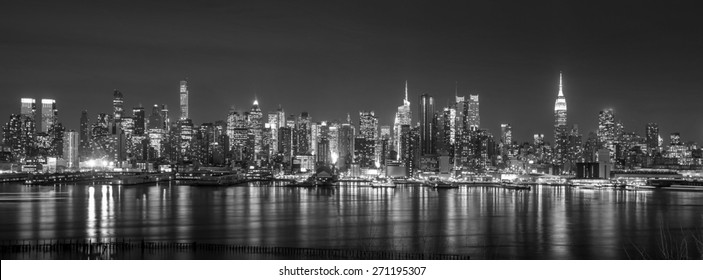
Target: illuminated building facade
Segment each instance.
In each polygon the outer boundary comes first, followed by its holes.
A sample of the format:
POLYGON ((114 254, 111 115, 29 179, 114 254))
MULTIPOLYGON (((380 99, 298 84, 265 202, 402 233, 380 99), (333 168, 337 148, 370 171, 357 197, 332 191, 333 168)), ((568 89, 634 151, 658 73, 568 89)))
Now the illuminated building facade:
POLYGON ((654 123, 648 123, 645 128, 645 138, 647 149, 647 151, 650 155, 654 151, 659 149, 660 145, 659 144, 659 129, 658 124, 654 123))
POLYGON ((399 106, 395 115, 394 123, 393 128, 393 147, 396 151, 398 155, 398 159, 400 159, 400 155, 402 154, 399 135, 400 135, 400 127, 403 125, 411 125, 412 113, 410 107, 410 103, 408 97, 408 84, 405 80, 405 97, 403 101, 403 105, 399 106))
POLYGON ((435 146, 433 141, 435 138, 434 105, 434 101, 433 97, 427 94, 424 94, 420 96, 419 108, 420 116, 420 150, 421 154, 433 154, 435 146))
POLYGON ((123 104, 123 95, 119 90, 115 89, 113 93, 113 118, 114 124, 112 128, 112 134, 119 134, 118 130, 121 129, 121 122, 124 115, 123 104))
POLYGON ((295 123, 294 142, 295 155, 309 154, 311 151, 311 144, 312 146, 311 137, 311 118, 307 112, 302 112, 297 119, 295 123))
POLYGON ((345 171, 350 165, 353 162, 354 150, 355 130, 351 123, 347 122, 341 125, 339 131, 339 144, 338 151, 339 151, 337 167, 341 170, 345 171))
POLYGON ((263 114, 259 106, 258 100, 255 100, 249 112, 248 117, 249 133, 254 136, 253 151, 253 159, 255 160, 259 159, 262 155, 263 147, 263 131, 264 125, 263 118, 263 114))
POLYGON ((79 156, 80 136, 78 132, 72 130, 64 133, 63 144, 63 157, 65 161, 66 159, 67 168, 72 169, 77 169, 80 160, 79 156))
POLYGON ((553 158, 553 163, 558 166, 562 166, 566 161, 568 145, 569 132, 567 128, 567 106, 565 97, 563 93, 563 78, 560 72, 558 97, 555 102, 554 109, 554 135, 553 158))
POLYGON ((189 94, 188 90, 187 79, 180 81, 180 85, 179 89, 180 95, 180 120, 190 119, 189 118, 189 94))
POLYGON ((618 132, 620 129, 617 123, 615 122, 614 113, 612 109, 607 109, 599 112, 599 117, 597 135, 600 146, 610 151, 610 156, 611 160, 614 156, 616 151, 616 146, 619 136, 618 132))
POLYGON ((140 107, 134 107, 133 110, 134 135, 144 135, 145 133, 146 126, 145 111, 143 107, 139 106, 140 107))
POLYGON ((468 106, 468 114, 467 118, 468 120, 468 128, 473 131, 478 130, 480 127, 480 122, 479 99, 479 95, 469 95, 468 106))
POLYGON ((41 123, 40 132, 48 133, 50 127, 57 123, 58 111, 56 107, 56 101, 53 99, 41 99, 42 106, 41 111, 41 123))

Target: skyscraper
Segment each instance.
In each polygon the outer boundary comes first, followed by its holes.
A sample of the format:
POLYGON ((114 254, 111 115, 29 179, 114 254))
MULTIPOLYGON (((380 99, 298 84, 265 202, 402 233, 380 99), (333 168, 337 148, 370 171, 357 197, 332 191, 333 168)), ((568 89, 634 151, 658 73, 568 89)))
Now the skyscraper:
POLYGON ((181 121, 189 118, 189 94, 187 86, 187 79, 180 81, 180 108, 181 112, 180 117, 181 121))
POLYGON ((134 134, 137 135, 144 135, 146 126, 145 125, 145 112, 144 107, 140 106, 138 107, 134 107, 133 109, 134 123, 134 134))
POLYGON ((360 111, 359 124, 359 132, 356 136, 354 142, 354 147, 356 160, 360 163, 361 167, 374 167, 376 159, 376 141, 378 138, 378 120, 373 111, 360 111))
POLYGON ((123 95, 119 90, 115 89, 113 93, 113 115, 114 125, 112 129, 112 134, 117 134, 118 128, 121 128, 121 124, 122 118, 124 114, 123 107, 123 95))
POLYGON ((612 159, 615 153, 615 147, 617 139, 617 132, 618 128, 614 118, 614 113, 612 109, 606 109, 599 112, 599 118, 597 134, 598 138, 598 143, 600 147, 608 149, 610 152, 610 158, 612 159))
POLYGON ((560 73, 559 87, 558 96, 555 102, 554 111, 554 116, 555 120, 554 125, 554 156, 555 164, 559 165, 564 163, 564 159, 567 148, 568 135, 567 126, 567 106, 563 90, 562 74, 560 73))
POLYGON ((248 120, 250 132, 254 135, 254 155, 257 160, 260 156, 261 151, 262 153, 262 134, 264 126, 263 119, 263 114, 259 106, 258 100, 255 100, 252 106, 248 115, 248 120))
POLYGON ((501 124, 501 134, 500 143, 501 153, 504 155, 509 155, 510 153, 512 142, 512 128, 510 124, 501 124))
POLYGON ((479 100, 479 96, 478 94, 476 95, 469 95, 468 106, 468 126, 469 130, 474 131, 478 130, 480 127, 480 123, 479 100))
POLYGON ((30 118, 34 121, 36 110, 36 100, 32 98, 21 98, 21 105, 20 116, 28 118, 30 118))
POLYGON ((50 127, 57 123, 57 116, 58 112, 56 108, 56 101, 53 99, 41 99, 42 106, 41 111, 41 123, 40 132, 48 133, 50 127))
POLYGON ((346 170, 353 161, 354 149, 354 139, 355 137, 354 132, 354 128, 348 120, 347 122, 341 125, 339 133, 339 146, 338 167, 341 170, 346 170))
POLYGON ((77 169, 79 162, 79 148, 80 144, 79 133, 72 130, 71 131, 65 132, 63 138, 63 157, 66 161, 67 165, 67 168, 72 169, 77 169))
POLYGON ((646 126, 645 136, 646 140, 646 144, 648 153, 651 154, 653 150, 658 149, 659 147, 659 131, 658 124, 654 123, 648 123, 646 126))
POLYGON ((299 155, 308 154, 311 150, 311 123, 312 121, 308 113, 309 112, 302 112, 296 120, 294 116, 291 116, 291 119, 294 120, 295 131, 293 133, 293 144, 294 154, 299 155))
POLYGON ((433 97, 427 94, 420 95, 419 109, 420 115, 420 150, 421 154, 434 154, 434 144, 433 142, 435 129, 434 124, 434 101, 433 97))
POLYGON ((400 139, 400 127, 403 125, 411 125, 411 121, 412 115, 410 107, 410 103, 408 97, 408 85, 406 79, 405 84, 405 98, 403 101, 403 105, 399 106, 395 116, 394 124, 393 129, 393 146, 396 150, 398 155, 396 159, 400 159, 402 152, 400 149, 402 145, 401 146, 400 139))
POLYGON ((378 132, 378 120, 373 111, 360 111, 359 126, 359 135, 368 140, 375 141, 378 137, 377 138, 378 132))

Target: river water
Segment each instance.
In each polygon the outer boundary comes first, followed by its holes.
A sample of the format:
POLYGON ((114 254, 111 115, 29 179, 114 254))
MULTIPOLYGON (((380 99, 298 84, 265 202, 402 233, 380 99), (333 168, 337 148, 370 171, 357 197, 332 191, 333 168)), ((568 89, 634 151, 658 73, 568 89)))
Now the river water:
POLYGON ((123 186, 95 185, 29 186, 18 184, 0 184, 0 240, 7 242, 21 240, 90 239, 122 238, 137 240, 181 242, 201 242, 308 248, 343 248, 470 255, 472 259, 616 259, 669 258, 673 255, 701 259, 703 234, 703 192, 683 192, 654 190, 628 191, 607 189, 590 190, 559 186, 533 186, 531 191, 509 190, 484 186, 474 186, 440 190, 410 185, 393 189, 344 184, 334 189, 318 188, 294 188, 257 183, 228 187, 194 187, 172 183, 155 185, 123 186))

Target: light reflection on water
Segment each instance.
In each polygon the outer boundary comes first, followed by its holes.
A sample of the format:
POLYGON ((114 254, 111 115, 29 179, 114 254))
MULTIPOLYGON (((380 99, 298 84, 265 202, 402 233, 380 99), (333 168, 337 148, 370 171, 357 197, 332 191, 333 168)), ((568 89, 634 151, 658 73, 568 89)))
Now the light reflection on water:
MULTIPOLYGON (((414 186, 391 188, 372 188, 350 184, 334 189, 316 189, 275 187, 255 183, 248 186, 222 187, 193 187, 171 184, 118 187, 105 185, 84 186, 32 187, 10 184, 0 185, 0 240, 34 239, 85 239, 116 238, 190 242, 197 241, 255 245, 320 248, 353 248, 458 254, 469 254, 472 258, 563 259, 625 259, 630 257, 626 251, 636 246, 656 258, 663 228, 676 241, 686 234, 703 234, 703 193, 689 192, 589 190, 550 186, 536 186, 529 192, 477 186, 446 190, 437 190, 414 186)), ((696 255, 696 248, 691 248, 690 254, 696 255)))

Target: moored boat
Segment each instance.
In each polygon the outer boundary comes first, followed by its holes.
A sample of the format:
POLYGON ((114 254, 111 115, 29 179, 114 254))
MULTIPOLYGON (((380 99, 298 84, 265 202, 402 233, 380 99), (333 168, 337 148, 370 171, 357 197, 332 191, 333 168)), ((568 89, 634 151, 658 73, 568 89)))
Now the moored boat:
POLYGON ((375 180, 371 181, 370 186, 376 188, 381 188, 379 187, 388 188, 395 188, 396 186, 395 182, 392 181, 394 180, 389 179, 386 179, 382 180, 375 180))

